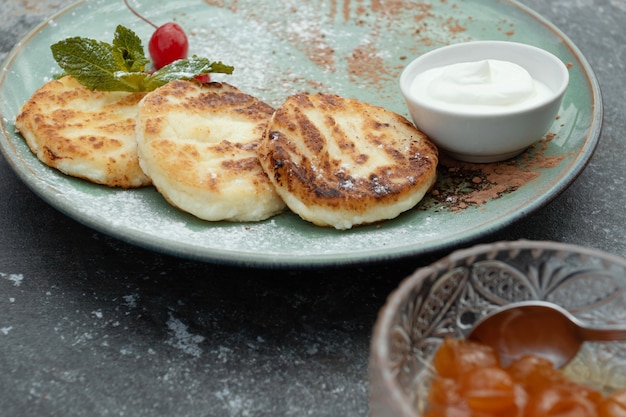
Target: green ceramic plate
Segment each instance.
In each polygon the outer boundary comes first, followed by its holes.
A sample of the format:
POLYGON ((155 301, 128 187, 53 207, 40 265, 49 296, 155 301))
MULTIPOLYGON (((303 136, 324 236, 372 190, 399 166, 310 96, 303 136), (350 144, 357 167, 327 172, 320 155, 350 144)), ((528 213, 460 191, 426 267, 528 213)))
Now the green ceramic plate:
POLYGON ((168 205, 153 188, 128 191, 110 189, 65 176, 41 164, 30 152, 21 137, 14 132, 14 119, 24 101, 59 70, 48 51, 52 43, 71 36, 85 36, 109 42, 117 24, 132 27, 147 43, 153 28, 133 16, 120 0, 81 1, 54 16, 34 30, 8 55, 0 75, 1 150, 15 171, 40 197, 67 215, 99 231, 140 246, 191 259, 248 266, 287 267, 333 266, 386 261, 457 247, 470 240, 502 228, 550 201, 570 184, 583 169, 595 149, 601 128, 602 108, 598 83, 589 65, 574 44, 549 22, 517 2, 504 0, 399 1, 301 0, 192 0, 133 2, 146 17, 159 24, 176 20, 190 35, 190 52, 237 66, 235 74, 223 79, 277 106, 291 93, 303 91, 330 92, 380 105, 409 117, 396 81, 403 67, 421 53, 446 44, 473 40, 496 39, 529 43, 551 51, 571 66, 571 82, 559 116, 551 130, 550 139, 502 168, 521 171, 526 179, 523 184, 506 185, 472 166, 442 168, 435 194, 427 197, 418 207, 389 222, 343 231, 315 227, 289 212, 260 223, 210 223, 199 220, 168 205), (478 204, 471 204, 478 184, 502 187, 497 197, 478 204))

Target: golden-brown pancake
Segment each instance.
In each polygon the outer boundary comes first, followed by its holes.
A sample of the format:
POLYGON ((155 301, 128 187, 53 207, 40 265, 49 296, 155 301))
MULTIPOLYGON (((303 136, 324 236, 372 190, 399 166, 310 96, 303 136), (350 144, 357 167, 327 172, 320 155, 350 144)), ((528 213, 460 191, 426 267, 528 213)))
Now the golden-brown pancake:
POLYGON ((23 106, 16 119, 16 129, 25 139, 32 152, 44 163, 66 174, 86 179, 95 183, 116 187, 131 188, 149 185, 150 181, 139 166, 136 149, 135 130, 135 122, 138 102, 143 98, 144 93, 110 92, 92 91, 83 86, 73 78, 68 76, 48 82, 36 91, 23 106))
POLYGON ((140 102, 137 120, 137 136, 140 164, 161 194, 173 205, 202 219, 213 221, 256 221, 268 218, 284 210, 285 205, 262 169, 255 150, 274 108, 226 83, 212 83, 204 85, 190 81, 173 81, 149 94, 140 102))
POLYGON ((393 218, 415 206, 435 182, 438 159, 438 149, 407 119, 388 110, 355 100, 327 94, 297 94, 287 98, 274 114, 258 147, 261 164, 289 208, 304 219, 320 226, 331 226, 337 229, 348 229, 354 226, 393 218))

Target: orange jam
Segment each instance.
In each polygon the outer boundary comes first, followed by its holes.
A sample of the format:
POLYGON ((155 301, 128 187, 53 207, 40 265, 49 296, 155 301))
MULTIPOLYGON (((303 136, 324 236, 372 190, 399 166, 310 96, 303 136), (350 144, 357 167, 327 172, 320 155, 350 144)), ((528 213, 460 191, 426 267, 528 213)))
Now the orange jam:
POLYGON ((505 368, 501 366, 494 350, 484 345, 468 341, 447 338, 432 359, 436 373, 429 393, 426 417, 564 417, 626 417, 626 389, 619 390, 607 396, 595 390, 576 383, 568 379, 547 360, 534 356, 523 357, 505 368))

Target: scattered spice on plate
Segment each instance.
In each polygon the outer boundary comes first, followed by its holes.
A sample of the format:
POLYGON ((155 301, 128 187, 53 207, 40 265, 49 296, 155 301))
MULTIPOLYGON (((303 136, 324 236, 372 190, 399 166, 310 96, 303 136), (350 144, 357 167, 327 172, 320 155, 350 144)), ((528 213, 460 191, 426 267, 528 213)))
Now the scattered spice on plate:
POLYGON ((472 163, 455 160, 442 153, 440 157, 439 168, 439 179, 431 191, 430 196, 421 206, 427 209, 459 211, 472 207, 479 207, 491 200, 499 198, 506 194, 513 192, 533 181, 541 175, 541 169, 551 168, 559 164, 567 155, 552 156, 546 153, 550 141, 554 138, 555 134, 548 134, 541 140, 533 145, 526 151, 517 157, 509 160, 493 163, 472 163))

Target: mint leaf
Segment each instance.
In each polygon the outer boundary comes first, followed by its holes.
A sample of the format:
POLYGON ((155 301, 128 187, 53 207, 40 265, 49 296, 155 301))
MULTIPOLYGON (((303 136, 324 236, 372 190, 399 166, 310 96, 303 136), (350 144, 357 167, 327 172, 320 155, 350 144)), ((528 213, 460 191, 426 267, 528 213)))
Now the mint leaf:
POLYGON ((113 52, 114 58, 119 68, 129 72, 139 72, 144 71, 146 65, 149 64, 150 60, 146 58, 141 39, 131 30, 121 25, 118 25, 115 32, 113 42, 113 52))
POLYGON ((232 74, 234 71, 234 66, 231 66, 224 64, 220 61, 212 63, 210 73, 217 73, 232 74))
POLYGON ((195 56, 191 58, 178 60, 160 69, 152 74, 145 72, 145 67, 150 61, 146 58, 140 38, 131 30, 119 24, 116 30, 112 44, 81 37, 72 37, 56 43, 51 46, 53 56, 66 75, 72 76, 89 89, 103 91, 145 92, 151 91, 173 80, 192 80, 200 74, 218 73, 232 74, 234 67, 195 56))
POLYGON ((143 72, 119 72, 114 75, 119 81, 129 88, 126 90, 106 90, 109 91, 120 91, 141 92, 146 91, 145 86, 146 80, 150 78, 150 74, 143 72))
POLYGON ((212 62, 206 58, 200 58, 194 55, 190 58, 178 60, 162 68, 150 75, 146 81, 145 87, 147 91, 151 91, 174 80, 192 80, 197 76, 202 74, 217 73, 221 73, 232 74, 234 67, 225 65, 220 62, 212 62))
POLYGON ((79 37, 73 37, 56 43, 51 46, 52 54, 59 65, 67 74, 76 78, 87 87, 93 90, 100 84, 111 79, 111 74, 117 70, 112 51, 109 44, 79 37))
POLYGON ((92 90, 96 89, 106 91, 136 91, 136 88, 129 86, 118 79, 114 74, 120 70, 115 60, 112 46, 106 43, 80 37, 72 37, 56 43, 51 46, 52 53, 59 66, 69 75, 75 78, 83 85, 92 90))

